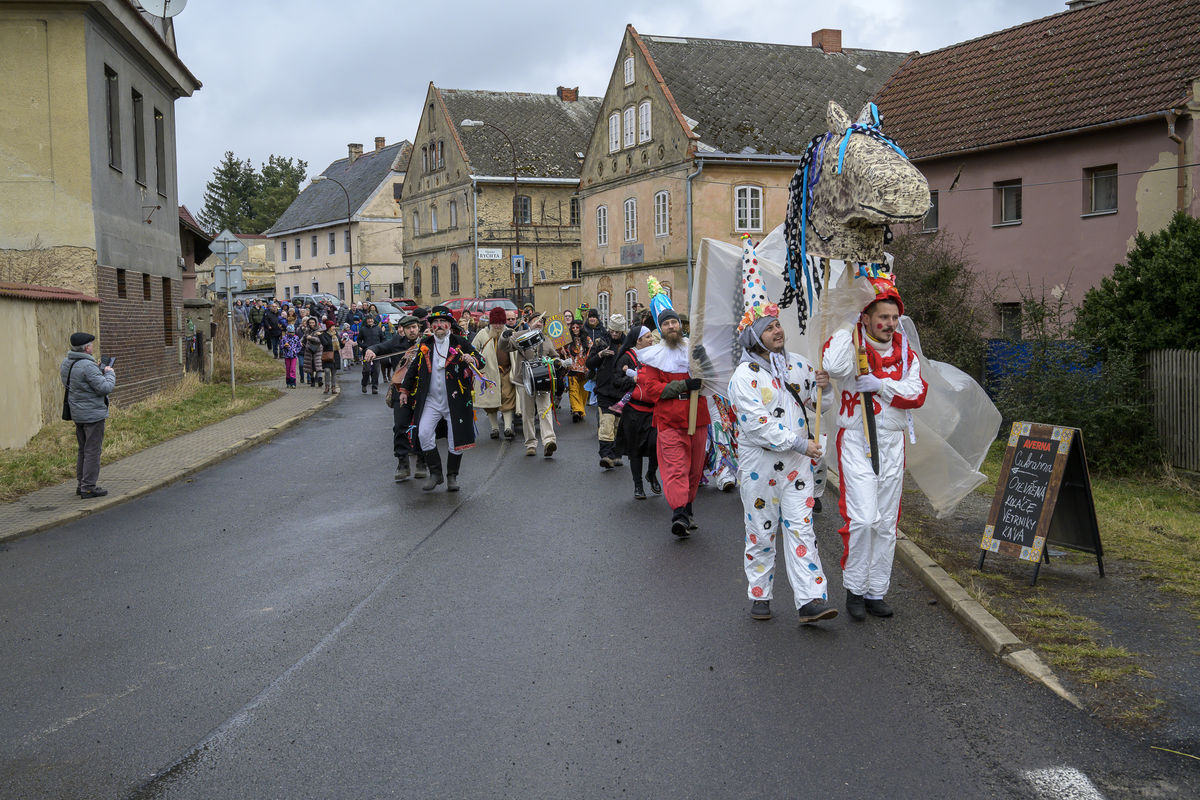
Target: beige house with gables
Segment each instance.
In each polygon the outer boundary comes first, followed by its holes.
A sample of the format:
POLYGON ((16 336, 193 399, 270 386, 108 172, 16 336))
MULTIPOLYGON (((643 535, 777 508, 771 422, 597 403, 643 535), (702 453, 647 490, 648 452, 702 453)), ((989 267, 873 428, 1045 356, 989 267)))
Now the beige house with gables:
POLYGON ((787 188, 809 139, 823 130, 827 100, 836 100, 854 116, 909 56, 905 53, 841 48, 841 31, 825 29, 813 33, 811 47, 666 36, 642 36, 631 25, 626 28, 592 136, 586 148, 580 182, 583 298, 606 313, 630 314, 634 302, 648 305, 646 278, 654 274, 671 294, 676 310, 687 311, 692 261, 704 236, 736 243, 745 232, 757 240, 783 222, 788 200, 787 188))
POLYGON ((461 297, 506 296, 518 302, 532 301, 540 310, 557 311, 587 299, 580 294, 581 254, 578 190, 580 155, 593 131, 601 98, 579 97, 577 89, 559 87, 556 94, 444 89, 430 84, 417 132, 400 203, 404 226, 404 257, 411 279, 406 285, 407 294, 426 306, 461 297), (513 274, 513 255, 524 256, 525 272, 513 274), (464 120, 487 124, 463 126, 464 120))

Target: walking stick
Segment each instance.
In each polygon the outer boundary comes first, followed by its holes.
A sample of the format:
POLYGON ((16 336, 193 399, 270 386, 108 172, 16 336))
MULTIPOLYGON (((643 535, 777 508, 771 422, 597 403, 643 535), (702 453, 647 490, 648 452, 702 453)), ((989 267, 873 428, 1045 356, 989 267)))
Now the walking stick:
MULTIPOLYGON (((814 436, 816 441, 820 442, 822 419, 823 388, 818 385, 817 396, 816 421, 814 436)), ((826 340, 827 322, 827 315, 821 314, 821 331, 818 346, 818 369, 823 369, 823 361, 824 345, 826 340)), ((822 287, 825 292, 829 292, 829 260, 822 257, 823 267, 823 280, 822 287)))

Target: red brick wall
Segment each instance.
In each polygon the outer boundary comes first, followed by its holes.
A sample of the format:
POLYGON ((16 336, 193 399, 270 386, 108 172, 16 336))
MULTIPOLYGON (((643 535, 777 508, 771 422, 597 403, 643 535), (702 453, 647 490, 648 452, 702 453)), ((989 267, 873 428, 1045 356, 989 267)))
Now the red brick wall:
POLYGON ((178 360, 178 333, 176 326, 181 308, 182 284, 177 280, 170 281, 171 322, 169 346, 164 327, 163 278, 152 274, 149 281, 149 299, 144 296, 143 273, 125 270, 126 297, 118 297, 117 269, 110 267, 98 266, 98 294, 100 298, 100 353, 106 356, 116 356, 117 385, 111 398, 117 402, 126 404, 142 399, 167 386, 177 383, 183 377, 183 369, 178 360))

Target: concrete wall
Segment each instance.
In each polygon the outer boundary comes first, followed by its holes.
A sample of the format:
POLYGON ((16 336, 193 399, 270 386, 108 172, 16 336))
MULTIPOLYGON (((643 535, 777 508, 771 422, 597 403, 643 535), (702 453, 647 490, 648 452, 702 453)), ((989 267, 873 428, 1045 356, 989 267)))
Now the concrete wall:
MULTIPOLYGON (((39 283, 75 289, 92 295, 96 293, 94 269, 95 231, 91 205, 92 197, 89 134, 89 112, 84 17, 76 10, 46 7, 36 9, 0 7, 0 109, 0 208, 0 248, 8 265, 24 267, 37 258, 53 265, 52 274, 41 276, 39 283)), ((14 273, 6 271, 6 278, 20 280, 14 273)))
POLYGON ((9 345, 0 349, 0 374, 5 375, 8 387, 20 386, 22 391, 0 391, 0 448, 21 448, 46 424, 60 423, 63 389, 59 377, 59 366, 68 349, 70 335, 76 331, 99 331, 98 306, 94 303, 26 300, 0 296, 0 327, 9 333, 9 345))
MULTIPOLYGON (((1177 144, 1167 138, 1166 124, 1161 120, 1027 145, 918 163, 934 191, 938 191, 938 228, 966 240, 967 254, 986 284, 997 287, 997 302, 1019 302, 1023 290, 1070 284, 1070 298, 1075 304, 1119 263, 1124 261, 1138 231, 1153 232, 1164 227, 1177 208, 1177 144), (1088 214, 1085 169, 1112 164, 1118 166, 1117 211, 1095 215, 1088 214), (994 224, 995 182, 1022 180, 1022 218, 1019 224, 994 224)), ((1183 119, 1178 126, 1182 135, 1194 142, 1194 123, 1183 119)), ((1194 181, 1184 189, 1194 214, 1196 209, 1194 181)), ((1193 144, 1184 157, 1196 153, 1193 144)))

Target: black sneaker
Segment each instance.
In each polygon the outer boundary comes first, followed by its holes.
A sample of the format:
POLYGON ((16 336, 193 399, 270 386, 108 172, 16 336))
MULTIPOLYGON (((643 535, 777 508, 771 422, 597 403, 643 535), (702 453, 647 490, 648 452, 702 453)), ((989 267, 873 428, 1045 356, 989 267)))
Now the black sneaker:
POLYGON ((490 434, 490 438, 494 440, 499 438, 501 432, 497 429, 493 429, 490 434))
POLYGON ((657 495, 662 495, 662 487, 656 475, 647 475, 646 480, 652 492, 657 495))
POLYGON ((611 470, 614 466, 611 460, 607 457, 601 457, 599 460, 599 465, 606 470, 611 470))
POLYGON ((636 499, 646 499, 647 495, 642 484, 635 484, 633 492, 633 497, 636 499))
POLYGON ((504 438, 508 441, 513 441, 515 434, 512 428, 508 428, 503 431, 504 438))
POLYGON ((80 497, 86 499, 105 496, 109 493, 109 491, 98 486, 88 491, 80 491, 80 497))
POLYGON ((894 613, 892 608, 883 598, 878 599, 865 599, 865 608, 866 612, 874 616, 885 618, 892 617, 894 613))
POLYGON ((772 613, 770 609, 770 600, 755 600, 752 604, 750 615, 754 620, 767 620, 772 617, 772 613))
POLYGON ((847 612, 854 620, 859 621, 865 620, 866 614, 866 609, 864 597, 847 590, 846 595, 846 608, 847 612))
POLYGON ((821 620, 832 619, 838 615, 838 611, 834 608, 829 606, 821 599, 812 599, 798 610, 800 623, 813 623, 821 620))
POLYGON ((671 524, 671 532, 678 537, 683 538, 689 536, 689 520, 685 514, 681 511, 674 513, 671 524))

